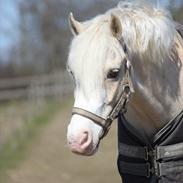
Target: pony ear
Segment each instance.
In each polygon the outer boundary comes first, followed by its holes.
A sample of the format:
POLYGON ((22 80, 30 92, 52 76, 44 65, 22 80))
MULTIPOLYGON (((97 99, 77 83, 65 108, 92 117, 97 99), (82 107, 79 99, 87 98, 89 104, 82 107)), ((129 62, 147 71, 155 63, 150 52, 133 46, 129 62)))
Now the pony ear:
POLYGON ((119 19, 116 15, 112 14, 111 17, 111 24, 110 25, 111 31, 114 37, 115 36, 119 41, 121 39, 122 35, 122 28, 121 23, 119 19))
POLYGON ((69 16, 69 23, 72 34, 76 36, 77 35, 83 31, 83 27, 81 23, 79 21, 75 20, 75 19, 72 12, 71 12, 69 16))

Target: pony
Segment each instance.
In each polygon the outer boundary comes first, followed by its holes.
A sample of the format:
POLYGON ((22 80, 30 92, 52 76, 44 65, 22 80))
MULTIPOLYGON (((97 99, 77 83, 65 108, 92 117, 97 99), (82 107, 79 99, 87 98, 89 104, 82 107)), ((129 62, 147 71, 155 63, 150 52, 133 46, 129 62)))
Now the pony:
POLYGON ((70 28, 74 36, 71 43, 68 57, 67 68, 72 77, 75 84, 74 96, 75 100, 74 105, 74 111, 69 124, 67 133, 68 145, 72 152, 87 156, 92 155, 97 151, 101 139, 107 134, 113 119, 120 116, 120 111, 123 106, 126 109, 123 113, 127 124, 133 128, 144 138, 149 140, 172 119, 181 112, 183 105, 183 41, 180 34, 177 32, 176 27, 171 15, 168 11, 158 7, 158 8, 147 2, 127 0, 121 2, 114 8, 109 10, 105 13, 83 22, 77 21, 71 12, 69 18, 70 28), (125 94, 122 104, 118 105, 117 114, 106 124, 100 124, 101 120, 106 121, 114 108, 120 99, 122 93, 125 94), (124 80, 128 81, 126 86, 124 80))

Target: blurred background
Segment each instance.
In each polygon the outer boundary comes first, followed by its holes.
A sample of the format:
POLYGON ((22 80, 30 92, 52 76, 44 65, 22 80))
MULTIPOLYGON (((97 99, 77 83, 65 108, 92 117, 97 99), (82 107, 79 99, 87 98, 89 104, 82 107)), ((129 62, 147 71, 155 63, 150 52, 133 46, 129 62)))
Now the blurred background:
MULTIPOLYGON (((0 183, 68 183, 103 183, 120 182, 116 166, 117 148, 117 139, 116 124, 114 124, 110 133, 103 141, 97 154, 92 157, 82 157, 74 155, 69 151, 66 145, 66 133, 73 101, 72 95, 73 89, 72 83, 66 71, 66 64, 69 47, 69 43, 72 38, 69 28, 67 18, 71 10, 79 21, 83 21, 114 7, 120 0, 86 0, 81 2, 80 0, 0 0, 0 183)), ((183 24, 183 0, 158 0, 153 2, 158 6, 163 6, 170 10, 175 20, 183 24)))

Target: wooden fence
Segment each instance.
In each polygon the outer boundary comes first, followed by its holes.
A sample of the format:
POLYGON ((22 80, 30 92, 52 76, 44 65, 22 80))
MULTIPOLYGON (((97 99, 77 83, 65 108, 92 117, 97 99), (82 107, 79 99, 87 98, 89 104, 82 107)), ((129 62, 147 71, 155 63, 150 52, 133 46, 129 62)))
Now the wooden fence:
POLYGON ((44 97, 57 96, 61 96, 69 94, 72 92, 73 86, 69 76, 67 72, 65 71, 58 71, 51 74, 44 75, 31 77, 19 78, 4 79, 0 79, 0 101, 7 100, 17 99, 28 98, 44 97))
MULTIPOLYGON (((47 101, 48 103, 47 97, 55 98, 60 100, 57 101, 61 101, 66 96, 70 96, 73 90, 73 85, 66 71, 59 71, 50 74, 38 76, 21 78, 0 79, 0 103, 1 101, 0 110, 0 153, 7 141, 12 138, 14 139, 18 138, 17 135, 21 135, 23 139, 28 132, 24 128, 30 123, 38 116, 43 113, 48 105, 47 101), (7 102, 6 104, 2 101, 10 101, 13 100, 13 102, 7 102)), ((16 149, 16 140, 14 145, 16 149)))

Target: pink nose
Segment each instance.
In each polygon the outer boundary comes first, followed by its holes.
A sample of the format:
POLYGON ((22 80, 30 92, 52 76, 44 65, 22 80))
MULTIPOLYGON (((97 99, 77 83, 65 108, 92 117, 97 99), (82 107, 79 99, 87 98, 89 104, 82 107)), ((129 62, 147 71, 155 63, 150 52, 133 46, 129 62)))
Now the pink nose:
POLYGON ((79 133, 76 138, 68 139, 68 143, 69 147, 70 148, 72 152, 80 154, 86 154, 90 152, 92 148, 92 138, 91 134, 87 131, 83 131, 79 133))

